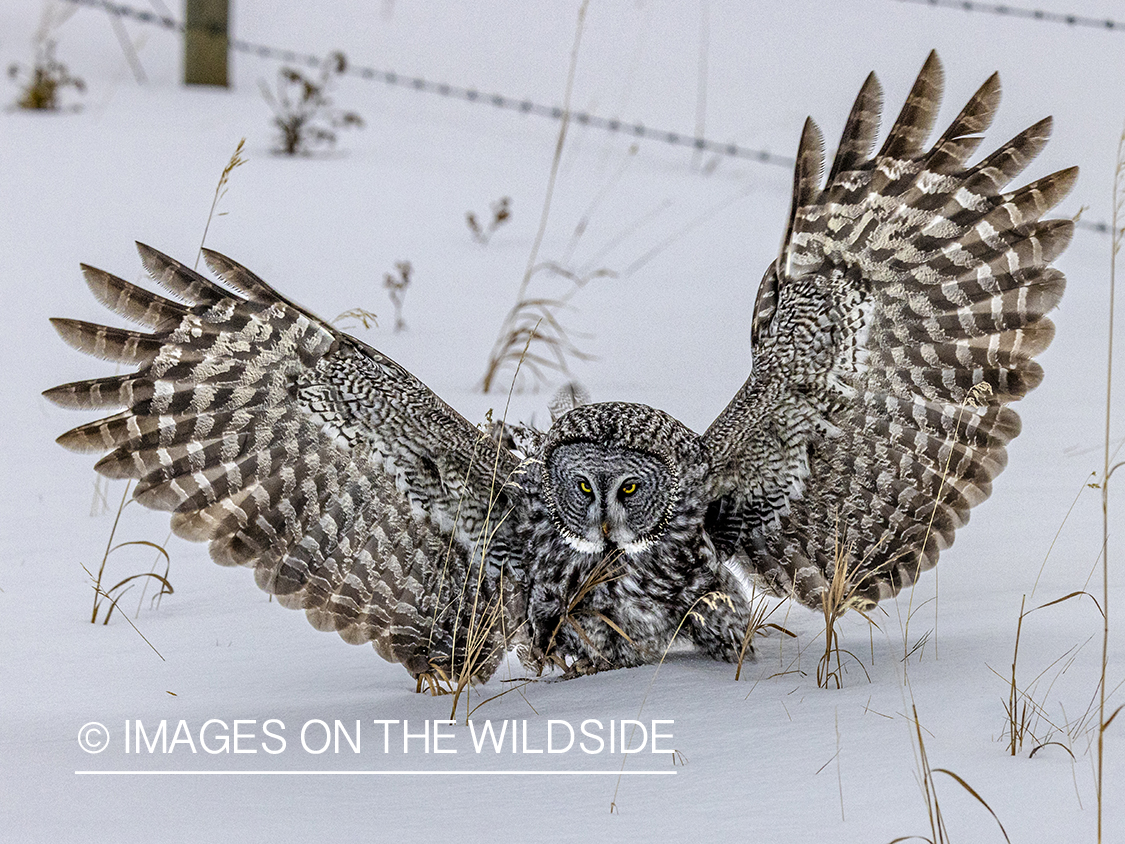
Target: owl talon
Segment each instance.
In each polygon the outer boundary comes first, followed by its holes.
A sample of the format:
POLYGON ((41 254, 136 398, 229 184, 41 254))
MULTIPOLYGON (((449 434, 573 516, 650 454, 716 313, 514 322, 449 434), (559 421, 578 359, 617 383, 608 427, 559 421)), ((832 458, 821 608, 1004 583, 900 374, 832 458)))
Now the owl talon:
POLYGON ((557 668, 565 673, 569 668, 564 659, 559 656, 557 652, 544 653, 536 649, 530 655, 524 664, 534 669, 537 677, 542 677, 543 673, 553 668, 557 668))
POLYGON ((565 672, 559 679, 564 680, 575 679, 582 676, 589 676, 604 671, 612 670, 618 667, 601 658, 593 659, 584 656, 577 659, 565 672))

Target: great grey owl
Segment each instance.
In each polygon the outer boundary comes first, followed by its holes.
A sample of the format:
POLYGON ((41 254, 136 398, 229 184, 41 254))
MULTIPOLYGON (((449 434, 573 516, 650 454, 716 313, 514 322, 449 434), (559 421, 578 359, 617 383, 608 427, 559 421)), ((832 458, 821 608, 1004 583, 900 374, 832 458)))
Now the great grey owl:
POLYGON ((861 87, 824 186, 821 133, 810 119, 801 135, 788 223, 779 255, 764 275, 750 324, 753 364, 748 380, 703 436, 651 406, 621 403, 581 404, 560 415, 545 433, 500 425, 486 431, 469 423, 396 362, 296 305, 235 262, 212 251, 204 255, 222 285, 143 245, 142 264, 177 302, 85 266, 86 283, 108 308, 151 329, 151 334, 62 319, 53 322, 64 340, 83 351, 140 368, 135 372, 56 387, 45 394, 65 407, 125 409, 65 433, 58 442, 75 450, 109 452, 95 467, 105 476, 138 480, 134 495, 143 505, 172 512, 172 527, 180 537, 208 541, 214 561, 253 567, 259 585, 313 622, 402 665, 418 680, 486 680, 510 648, 534 668, 553 662, 575 674, 657 660, 677 631, 714 658, 736 660, 748 625, 747 578, 814 608, 839 567, 846 564, 847 595, 867 604, 895 594, 935 563, 1006 463, 1005 445, 1019 432, 1019 417, 1007 406, 1040 383, 1043 370, 1032 360, 1053 338, 1049 312, 1064 293, 1064 276, 1049 266, 1071 238, 1072 222, 1040 218, 1068 192, 1078 171, 1069 168, 1007 193, 1005 187, 1045 145, 1052 122, 1043 119, 971 167, 967 162, 999 107, 999 77, 990 77, 936 142, 925 148, 939 105, 943 71, 931 53, 880 150, 874 153, 883 96, 873 73, 861 87))

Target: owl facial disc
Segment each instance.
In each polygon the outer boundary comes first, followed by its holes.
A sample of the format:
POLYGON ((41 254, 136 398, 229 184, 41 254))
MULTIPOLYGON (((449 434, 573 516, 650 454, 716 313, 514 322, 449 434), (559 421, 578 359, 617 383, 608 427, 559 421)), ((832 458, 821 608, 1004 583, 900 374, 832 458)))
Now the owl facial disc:
POLYGON ((560 445, 553 450, 549 458, 546 473, 549 488, 564 538, 573 549, 585 553, 604 553, 616 548, 628 553, 635 553, 645 548, 658 535, 669 510, 674 479, 664 461, 650 453, 591 442, 579 441, 560 445))

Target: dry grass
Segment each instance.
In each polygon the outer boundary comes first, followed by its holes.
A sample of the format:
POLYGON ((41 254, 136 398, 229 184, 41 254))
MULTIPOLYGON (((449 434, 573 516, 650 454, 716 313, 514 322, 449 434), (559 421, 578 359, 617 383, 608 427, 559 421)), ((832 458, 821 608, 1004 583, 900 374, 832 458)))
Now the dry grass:
MULTIPOLYGON (((407 325, 403 315, 403 309, 406 292, 412 282, 412 265, 408 260, 396 262, 394 274, 385 272, 383 286, 387 290, 393 306, 395 315, 394 331, 398 333, 406 329, 407 325)), ((340 314, 332 320, 333 324, 345 330, 356 330, 361 326, 365 331, 378 326, 378 319, 375 313, 360 307, 355 307, 340 314)))
POLYGON ((362 308, 356 307, 343 312, 332 320, 332 324, 346 331, 354 331, 362 327, 365 331, 378 326, 377 314, 362 308), (349 320, 355 321, 349 324, 349 320))
POLYGON ((1008 687, 1008 698, 1005 704, 1005 718, 1008 753, 1013 756, 1022 751, 1025 743, 1034 743, 1031 755, 1047 745, 1063 746, 1073 758, 1073 752, 1064 744, 1053 740, 1053 736, 1065 733, 1073 735, 1074 727, 1050 717, 1046 708, 1046 701, 1055 683, 1070 666, 1082 646, 1073 647, 1052 662, 1030 681, 1022 686, 1016 681, 1020 642, 1025 618, 1038 611, 1086 596, 1101 610, 1093 596, 1084 591, 1076 591, 1067 595, 1040 605, 1030 610, 1025 610, 1026 596, 1021 602, 1008 687), (1040 686, 1045 683, 1046 688, 1040 691, 1040 686))
POLYGON ((487 362, 480 388, 487 394, 497 382, 500 372, 517 364, 521 357, 519 350, 523 349, 522 358, 530 373, 542 381, 547 370, 567 371, 567 357, 588 357, 579 350, 559 321, 556 312, 566 304, 564 299, 530 296, 529 287, 534 276, 551 265, 541 264, 538 257, 549 219, 553 195, 571 117, 570 103, 587 8, 589 0, 584 0, 578 12, 563 101, 563 111, 538 228, 516 298, 516 302, 505 317, 487 362))
MULTIPOLYGON (((505 586, 503 576, 498 579, 496 596, 482 600, 486 575, 486 560, 495 537, 510 515, 510 511, 499 512, 503 490, 518 483, 517 477, 526 467, 521 463, 508 476, 501 478, 499 472, 502 444, 482 434, 481 442, 494 443, 489 504, 484 522, 478 535, 477 544, 470 554, 470 559, 477 558, 476 576, 472 584, 472 596, 465 594, 471 583, 466 581, 457 600, 457 610, 455 616, 458 620, 464 617, 463 611, 467 603, 471 602, 468 628, 465 632, 465 645, 458 668, 456 650, 451 656, 451 665, 457 676, 457 681, 452 690, 453 696, 450 719, 456 721, 456 713, 461 696, 471 690, 471 685, 481 666, 499 657, 516 631, 506 631, 504 606, 505 586), (489 645, 494 630, 499 627, 502 634, 498 643, 489 645)), ((457 642, 459 631, 456 624, 453 631, 453 643, 457 642)), ((471 711, 466 696, 466 720, 471 711)), ((502 424, 507 417, 509 407, 506 403, 502 424)))
POLYGON ((798 635, 782 625, 768 620, 785 604, 770 601, 769 596, 763 593, 759 593, 751 583, 751 593, 747 600, 750 608, 749 616, 740 647, 734 681, 739 681, 746 656, 750 651, 754 640, 771 628, 787 637, 796 639, 798 635))
POLYGON ((961 777, 952 771, 944 768, 932 768, 929 762, 916 706, 912 705, 912 716, 913 733, 916 744, 916 758, 919 769, 919 783, 922 788, 930 831, 929 835, 910 835, 893 839, 889 844, 897 844, 908 841, 922 841, 931 844, 949 844, 950 840, 940 804, 934 774, 942 774, 952 779, 987 810, 999 828, 1005 840, 1011 842, 999 818, 984 798, 961 777))
MULTIPOLYGON (((152 643, 140 630, 137 626, 127 615, 123 615, 126 621, 140 637, 153 651, 162 661, 166 661, 164 657, 152 643)), ((96 584, 92 584, 96 595, 99 595, 104 598, 109 598, 108 594, 102 590, 96 584)), ((82 569, 94 580, 94 575, 83 564, 82 569)), ((176 696, 171 691, 167 693, 176 696)))
POLYGON ((570 360, 591 360, 592 356, 582 350, 573 338, 572 334, 561 322, 559 312, 567 307, 571 297, 592 279, 614 275, 604 268, 586 276, 578 276, 563 267, 548 262, 533 268, 530 278, 541 273, 548 273, 568 279, 574 284, 565 294, 553 297, 530 297, 525 286, 521 287, 520 297, 506 315, 489 356, 481 386, 482 392, 489 393, 504 371, 515 369, 520 362, 537 385, 549 381, 549 373, 568 374, 570 360))
POLYGON ((146 540, 135 540, 118 543, 114 542, 121 517, 127 503, 131 485, 127 483, 107 541, 106 548, 96 574, 88 572, 93 580, 95 594, 92 608, 91 623, 97 623, 102 607, 109 602, 101 622, 106 626, 120 601, 139 581, 155 580, 160 586, 159 592, 152 598, 157 605, 164 595, 173 593, 173 588, 169 581, 170 557, 166 549, 162 546, 146 540), (165 564, 163 575, 153 570, 137 573, 127 576, 108 588, 103 585, 105 574, 111 555, 123 548, 130 547, 149 547, 158 553, 157 562, 162 558, 165 564))
MULTIPOLYGON (((483 523, 468 554, 469 561, 476 560, 475 576, 466 579, 457 595, 444 607, 436 605, 431 623, 431 641, 442 611, 452 610, 454 614, 453 645, 448 673, 442 666, 431 663, 431 672, 419 677, 416 691, 421 692, 425 681, 432 695, 449 694, 453 697, 450 718, 454 722, 463 696, 466 721, 482 705, 515 689, 511 688, 471 706, 472 685, 483 667, 500 658, 519 630, 507 630, 505 606, 506 585, 503 574, 499 577, 495 596, 486 597, 486 562, 496 535, 511 514, 511 510, 501 511, 504 490, 518 485, 520 476, 526 471, 531 461, 521 461, 507 476, 501 477, 500 464, 504 447, 502 437, 492 435, 491 411, 471 458, 469 472, 478 459, 491 460, 489 502, 483 523), (499 642, 490 644, 497 627, 501 633, 499 642), (467 629, 461 630, 461 620, 467 616, 468 620, 467 629), (457 643, 463 634, 464 647, 457 652, 457 643)), ((441 596, 455 555, 455 535, 451 531, 442 572, 435 593, 441 596)), ((504 431, 515 381, 514 375, 498 430, 504 431)), ((454 524, 461 522, 462 496, 454 517, 454 524)))
POLYGON ((841 618, 850 610, 862 616, 872 628, 878 629, 878 625, 866 612, 870 602, 859 597, 859 591, 873 574, 869 572, 857 578, 854 574, 862 568, 862 560, 859 565, 852 562, 851 545, 840 542, 838 526, 832 576, 827 588, 821 592, 821 606, 824 623, 824 649, 817 666, 817 683, 820 688, 829 688, 833 683, 836 689, 842 688, 845 656, 855 661, 871 680, 861 660, 849 650, 840 647, 837 625, 841 618))
POLYGON ((633 645, 632 640, 620 626, 602 613, 583 611, 578 609, 583 600, 598 587, 618 579, 624 574, 624 569, 619 564, 623 552, 617 551, 603 557, 585 577, 570 600, 549 638, 545 656, 567 671, 568 667, 552 653, 556 639, 564 625, 571 627, 591 650, 597 653, 597 648, 580 623, 579 619, 588 615, 596 617, 633 645))
MULTIPOLYGON (((501 657, 515 631, 506 629, 504 601, 506 589, 503 576, 497 581, 496 595, 488 596, 486 585, 486 564, 494 538, 510 515, 510 511, 501 512, 501 491, 514 482, 523 465, 505 478, 500 478, 498 470, 501 444, 497 443, 491 483, 492 491, 486 517, 468 558, 478 560, 473 576, 468 577, 448 607, 455 611, 452 638, 454 649, 450 656, 450 676, 438 666, 432 667, 438 682, 428 677, 431 694, 452 694, 450 719, 455 721, 460 703, 464 695, 466 720, 477 707, 469 708, 472 686, 484 666, 501 657), (493 642, 494 632, 498 629, 502 632, 499 641, 493 642), (467 626, 462 628, 460 620, 467 617, 467 626), (463 641, 462 650, 457 651, 457 641, 463 641)), ((453 554, 453 536, 442 577, 443 582, 453 554)), ((435 608, 435 624, 439 612, 435 608)), ((482 435, 482 441, 490 441, 482 435)))
MULTIPOLYGON (((1105 835, 1104 819, 1106 794, 1104 790, 1105 758, 1105 733, 1125 706, 1119 706, 1107 715, 1107 703, 1120 684, 1111 692, 1107 687, 1110 622, 1109 587, 1109 480, 1125 462, 1111 463, 1116 454, 1111 448, 1116 259, 1125 240, 1122 217, 1125 212, 1125 134, 1124 130, 1119 139, 1113 187, 1113 207, 1109 286, 1105 413, 1103 461, 1100 483, 1082 484, 1101 490, 1102 530, 1100 557, 1102 572, 1101 602, 1090 592, 1079 590, 1025 611, 1026 597, 1021 601, 1010 675, 1007 679, 1008 691, 1005 712, 1008 751, 1012 756, 1021 751, 1026 743, 1034 743, 1030 756, 1048 746, 1062 747, 1074 758, 1070 747, 1053 737, 1065 735, 1072 741, 1084 735, 1091 736, 1097 748, 1093 759, 1097 818, 1097 841, 1101 844, 1105 835), (1024 619, 1031 613, 1083 597, 1089 597, 1101 615, 1101 653, 1096 691, 1084 714, 1075 719, 1052 720, 1045 711, 1046 698, 1054 683, 1069 667, 1075 655, 1086 643, 1073 647, 1045 668, 1028 683, 1021 686, 1017 680, 1017 666, 1024 619), (1045 681, 1046 691, 1038 692, 1037 685, 1045 681)), ((1037 587, 1047 560, 1046 556, 1034 583, 1037 587)), ((1077 495, 1067 514, 1068 518, 1078 499, 1077 495)), ((1053 550, 1057 533, 1051 544, 1053 550)))
POLYGON ((220 212, 216 215, 216 211, 219 201, 226 195, 231 174, 238 167, 247 162, 242 156, 246 139, 242 137, 238 143, 234 152, 222 172, 214 193, 213 200, 205 226, 194 266, 197 270, 212 220, 215 216, 225 216, 226 212, 220 212))
POLYGON ((1102 653, 1100 669, 1097 744, 1097 832, 1099 844, 1103 841, 1104 789, 1104 733, 1121 708, 1107 719, 1105 714, 1106 700, 1106 680, 1110 632, 1109 607, 1109 482, 1114 471, 1125 463, 1111 464, 1112 380, 1113 370, 1116 261, 1125 240, 1125 228, 1122 218, 1125 213, 1125 129, 1120 136, 1114 173, 1112 227, 1109 286, 1106 391, 1104 454, 1101 495, 1102 511, 1102 553, 1103 583, 1102 610, 1103 618, 1102 653))

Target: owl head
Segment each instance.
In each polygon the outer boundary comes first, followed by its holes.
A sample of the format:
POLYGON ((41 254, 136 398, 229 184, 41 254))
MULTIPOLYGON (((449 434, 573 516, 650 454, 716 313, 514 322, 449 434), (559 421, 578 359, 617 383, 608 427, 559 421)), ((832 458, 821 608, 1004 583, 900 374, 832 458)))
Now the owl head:
POLYGON ((643 551, 661 538, 682 497, 685 469, 699 463, 692 452, 698 438, 670 415, 646 406, 626 403, 607 403, 578 406, 554 423, 544 445, 541 486, 562 539, 575 551, 600 555, 618 549, 630 556, 643 551))

